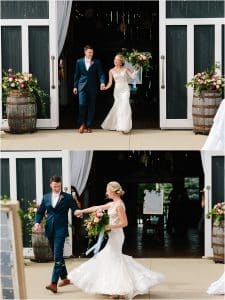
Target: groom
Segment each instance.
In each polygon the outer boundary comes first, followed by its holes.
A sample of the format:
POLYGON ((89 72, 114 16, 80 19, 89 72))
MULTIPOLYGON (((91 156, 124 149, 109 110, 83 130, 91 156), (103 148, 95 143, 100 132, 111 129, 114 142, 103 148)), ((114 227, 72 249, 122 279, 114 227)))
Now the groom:
POLYGON ((50 180, 50 185, 52 192, 43 196, 43 198, 39 208, 38 209, 35 216, 35 223, 34 227, 37 232, 42 228, 40 224, 44 216, 47 214, 47 218, 45 228, 45 234, 49 241, 50 246, 52 250, 53 255, 55 264, 53 269, 51 283, 45 287, 53 293, 57 293, 57 283, 61 287, 70 284, 70 282, 67 278, 67 271, 64 260, 63 255, 63 251, 64 247, 65 239, 68 235, 68 212, 71 207, 74 214, 79 218, 79 214, 76 213, 77 207, 76 203, 70 194, 61 191, 62 185, 61 178, 57 176, 52 176, 50 180), (59 278, 62 280, 58 283, 59 278))
POLYGON ((93 122, 95 110, 95 106, 96 96, 98 88, 98 84, 100 83, 100 90, 104 90, 105 84, 105 77, 100 61, 96 59, 93 59, 94 51, 92 46, 88 45, 84 47, 84 57, 77 60, 76 62, 74 78, 74 87, 73 92, 75 95, 79 94, 79 114, 78 121, 80 126, 79 131, 80 133, 87 132, 92 132, 91 127, 93 122))

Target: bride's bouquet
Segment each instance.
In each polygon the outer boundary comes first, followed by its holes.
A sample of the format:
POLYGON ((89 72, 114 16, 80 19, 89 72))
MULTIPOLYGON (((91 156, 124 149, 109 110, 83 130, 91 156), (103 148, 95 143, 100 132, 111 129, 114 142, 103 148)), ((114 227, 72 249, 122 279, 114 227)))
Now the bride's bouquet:
POLYGON ((107 232, 105 228, 109 223, 109 218, 108 214, 104 211, 97 210, 97 211, 90 214, 88 218, 84 221, 84 225, 86 232, 87 230, 87 235, 89 239, 89 244, 94 238, 98 237, 97 243, 89 249, 87 250, 86 255, 90 253, 93 250, 96 255, 100 248, 104 238, 107 237, 107 232))

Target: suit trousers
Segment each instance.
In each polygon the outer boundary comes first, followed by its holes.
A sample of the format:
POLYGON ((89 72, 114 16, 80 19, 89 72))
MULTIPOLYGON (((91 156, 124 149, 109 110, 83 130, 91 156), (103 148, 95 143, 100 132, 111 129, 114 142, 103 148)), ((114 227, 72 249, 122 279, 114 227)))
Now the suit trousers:
POLYGON ((68 273, 66 268, 65 263, 63 256, 63 252, 65 240, 65 237, 53 237, 51 238, 47 238, 49 239, 50 247, 51 247, 54 259, 54 266, 52 274, 52 278, 51 282, 57 284, 59 278, 64 279, 66 278, 68 273))
POLYGON ((96 93, 97 92, 87 89, 89 88, 85 88, 79 92, 79 112, 78 121, 79 125, 84 124, 88 127, 91 127, 93 123, 95 111, 96 93))

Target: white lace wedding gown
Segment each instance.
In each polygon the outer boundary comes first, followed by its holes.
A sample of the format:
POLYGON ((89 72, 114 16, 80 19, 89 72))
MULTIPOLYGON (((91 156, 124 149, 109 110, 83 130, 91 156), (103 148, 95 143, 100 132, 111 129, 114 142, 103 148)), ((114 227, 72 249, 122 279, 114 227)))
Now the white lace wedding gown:
POLYGON ((130 89, 127 78, 126 69, 122 68, 119 72, 112 69, 112 75, 114 79, 115 83, 114 92, 114 103, 111 109, 105 119, 101 125, 102 128, 106 130, 114 130, 118 131, 129 132, 132 128, 132 113, 130 103, 130 89))
POLYGON ((216 281, 211 284, 207 291, 208 295, 209 294, 215 295, 218 294, 222 295, 225 294, 225 270, 224 272, 220 278, 216 281))
MULTIPOLYGON (((68 277, 74 285, 80 288, 87 293, 94 294, 123 295, 131 299, 136 295, 148 293, 151 287, 163 281, 164 277, 162 274, 154 272, 135 261, 132 257, 122 254, 122 248, 124 240, 123 228, 112 230, 109 234, 109 238, 105 247, 95 256, 71 271, 68 275, 68 277)), ((113 203, 108 212, 110 219, 110 224, 118 224, 118 215, 116 210, 117 204, 113 203)))

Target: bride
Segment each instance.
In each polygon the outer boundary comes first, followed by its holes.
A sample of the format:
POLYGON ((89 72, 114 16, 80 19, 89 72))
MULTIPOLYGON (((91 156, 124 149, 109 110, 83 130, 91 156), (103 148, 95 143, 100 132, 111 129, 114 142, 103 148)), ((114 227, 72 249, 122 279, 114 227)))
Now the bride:
POLYGON ((114 99, 114 103, 110 111, 101 125, 102 128, 106 130, 112 130, 121 131, 124 133, 128 133, 132 128, 132 114, 131 107, 129 102, 130 96, 130 90, 127 78, 129 76, 134 79, 136 72, 132 72, 127 68, 123 66, 124 64, 123 56, 118 54, 114 59, 114 68, 109 70, 109 83, 105 86, 104 90, 108 89, 112 86, 113 80, 115 81, 114 94, 113 92, 114 99))
POLYGON ((132 299, 135 295, 148 293, 151 287, 163 281, 164 275, 152 271, 135 261, 132 257, 122 254, 122 249, 124 238, 123 227, 127 227, 127 218, 124 204, 121 198, 124 192, 118 182, 109 182, 106 191, 108 197, 114 201, 104 204, 106 205, 95 206, 81 210, 76 211, 77 216, 82 216, 83 213, 90 213, 99 210, 108 210, 109 220, 109 224, 106 229, 109 233, 109 238, 105 247, 97 255, 71 271, 68 275, 68 279, 75 285, 83 290, 84 292, 92 294, 102 294, 107 295, 112 299, 116 299, 128 297, 128 299, 132 299))

